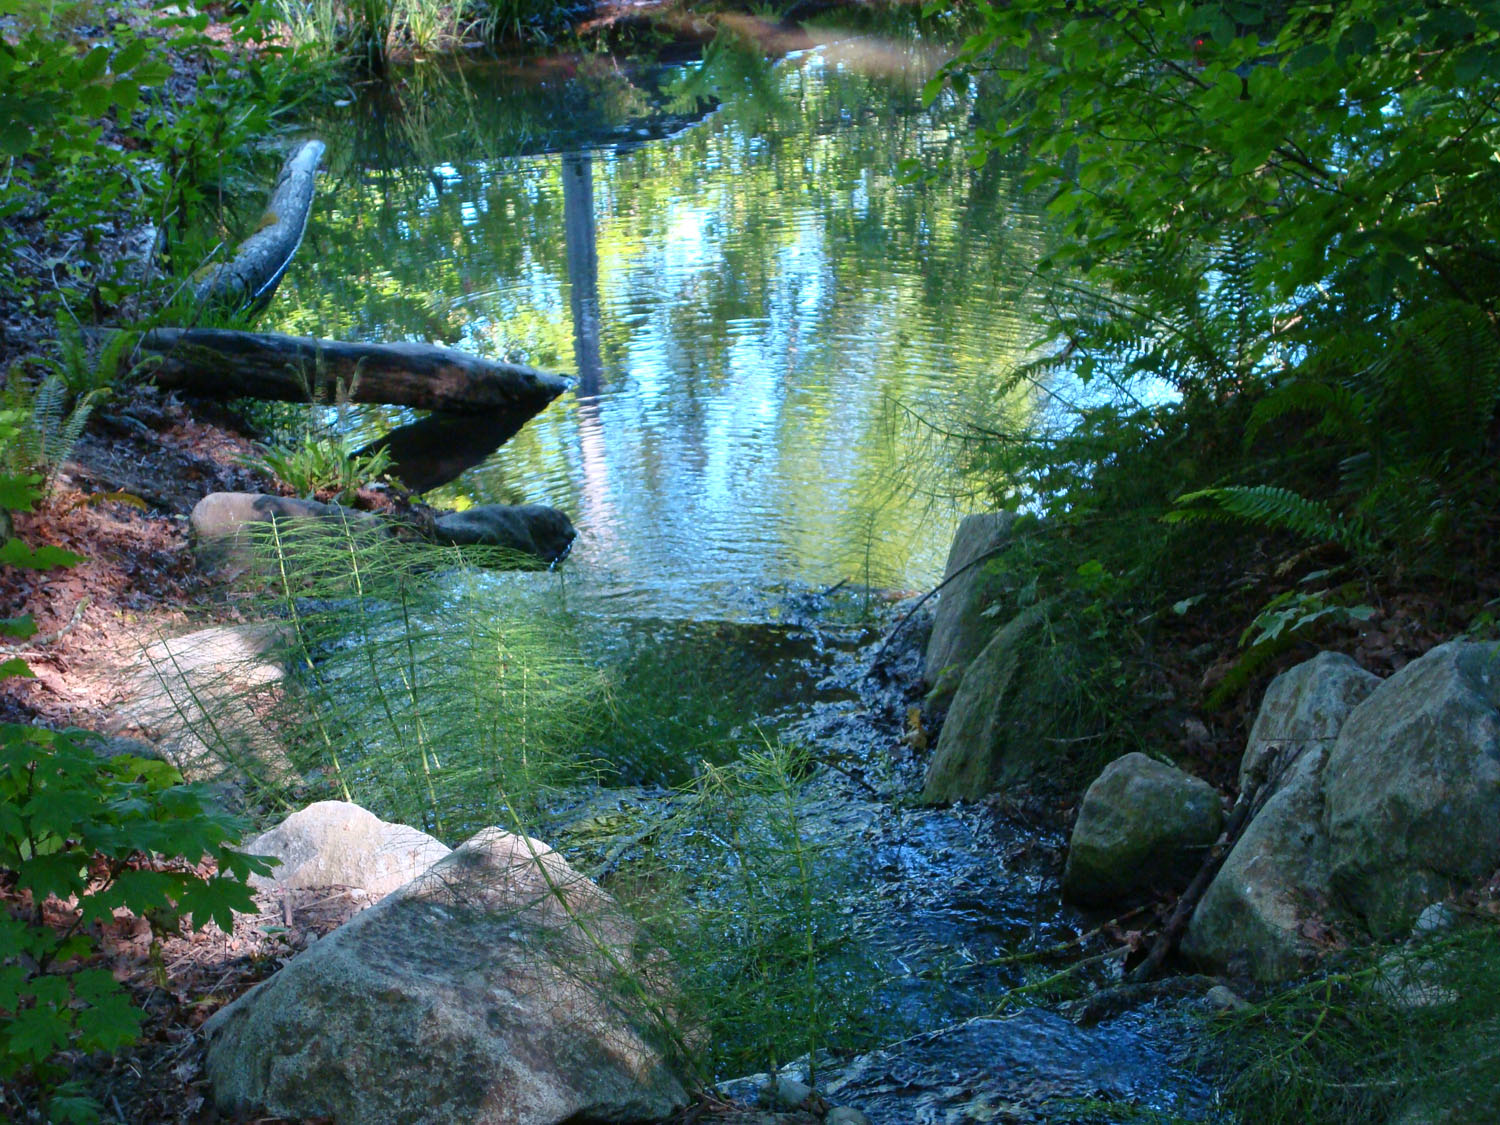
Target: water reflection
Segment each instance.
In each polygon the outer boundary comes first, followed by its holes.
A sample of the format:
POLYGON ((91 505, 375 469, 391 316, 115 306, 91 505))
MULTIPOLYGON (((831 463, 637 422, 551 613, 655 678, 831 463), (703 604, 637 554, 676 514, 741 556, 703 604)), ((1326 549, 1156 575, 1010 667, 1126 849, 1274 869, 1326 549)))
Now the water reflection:
POLYGON ((387 450, 391 459, 391 471, 413 492, 426 492, 456 480, 470 469, 482 464, 521 429, 512 411, 457 415, 434 413, 424 418, 402 425, 359 449, 357 455, 367 455, 381 449, 387 450))
MULTIPOLYGON (((1044 239, 1036 211, 1004 164, 970 170, 962 146, 974 104, 951 93, 927 110, 919 87, 936 63, 930 48, 861 43, 807 53, 774 66, 755 54, 716 47, 702 67, 637 76, 597 65, 529 80, 474 69, 448 78, 466 93, 423 103, 420 131, 410 113, 393 146, 374 152, 369 129, 334 157, 338 186, 325 197, 308 233, 309 250, 284 288, 282 329, 372 339, 428 338, 578 373, 578 387, 439 497, 463 492, 478 502, 542 502, 570 511, 582 532, 569 569, 595 587, 652 613, 718 614, 773 583, 918 585, 940 569, 953 514, 947 498, 965 487, 905 421, 914 415, 945 425, 969 413, 994 412, 990 375, 1016 360, 1031 331, 1023 280, 1044 239), (904 161, 924 161, 935 173, 910 184, 899 171, 904 161), (677 128, 697 114, 698 123, 661 141, 647 121, 677 128), (624 128, 648 134, 620 144, 624 128)), ((409 417, 373 410, 360 417, 368 437, 409 417)))

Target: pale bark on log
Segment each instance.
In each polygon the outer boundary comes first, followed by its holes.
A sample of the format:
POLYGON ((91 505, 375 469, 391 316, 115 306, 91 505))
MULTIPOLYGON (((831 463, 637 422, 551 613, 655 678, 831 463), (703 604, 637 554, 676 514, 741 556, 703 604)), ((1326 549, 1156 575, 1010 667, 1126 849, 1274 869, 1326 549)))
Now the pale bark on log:
POLYGON ((140 348, 161 358, 151 374, 158 386, 210 397, 244 397, 296 402, 349 402, 397 405, 455 413, 498 413, 510 416, 518 428, 570 386, 565 377, 514 364, 493 361, 445 347, 415 343, 370 344, 228 330, 158 328, 143 335, 140 348))
POLYGON ((316 170, 326 148, 322 141, 309 140, 287 159, 273 188, 271 198, 255 231, 240 244, 231 261, 204 268, 194 281, 194 293, 199 301, 238 308, 263 306, 273 294, 304 236, 314 194, 316 170))

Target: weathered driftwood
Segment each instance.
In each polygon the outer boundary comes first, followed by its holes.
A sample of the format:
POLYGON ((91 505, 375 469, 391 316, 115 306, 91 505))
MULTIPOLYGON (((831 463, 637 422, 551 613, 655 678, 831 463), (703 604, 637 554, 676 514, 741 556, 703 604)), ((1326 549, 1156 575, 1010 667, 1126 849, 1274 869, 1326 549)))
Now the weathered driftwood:
POLYGON ((239 245, 231 261, 206 267, 194 281, 194 293, 199 301, 238 308, 263 306, 273 294, 304 236, 315 188, 315 173, 326 147, 321 141, 309 140, 288 158, 275 184, 266 209, 254 232, 239 245))
POLYGON ((400 405, 456 413, 486 412, 507 416, 517 428, 568 388, 568 379, 520 365, 489 360, 441 346, 412 343, 369 344, 229 330, 159 328, 145 334, 139 347, 161 358, 152 375, 158 386, 210 397, 245 397, 297 402, 338 401, 400 405))

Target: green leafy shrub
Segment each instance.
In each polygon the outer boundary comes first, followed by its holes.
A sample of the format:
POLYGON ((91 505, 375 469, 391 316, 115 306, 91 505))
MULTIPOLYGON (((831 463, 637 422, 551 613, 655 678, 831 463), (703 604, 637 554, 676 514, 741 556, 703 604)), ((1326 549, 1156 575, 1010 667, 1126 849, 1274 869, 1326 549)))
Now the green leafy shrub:
MULTIPOLYGON (((108 969, 91 966, 98 949, 98 930, 119 908, 146 918, 160 933, 175 930, 186 916, 197 929, 212 923, 229 932, 235 911, 254 911, 247 876, 268 871, 269 862, 240 854, 228 846, 246 826, 214 809, 204 788, 185 784, 172 766, 125 755, 101 760, 88 731, 60 732, 18 723, 0 723, 0 885, 5 903, 0 922, 0 1079, 30 1075, 49 1091, 48 1113, 56 1121, 94 1121, 93 1105, 70 1084, 56 1082, 66 1071, 54 1061, 64 1052, 114 1049, 133 1042, 143 1018, 108 969), (216 872, 204 876, 197 867, 206 858, 212 858, 216 872)), ((0 547, 0 565, 45 568, 72 565, 79 557, 55 547, 31 548, 9 536, 0 547)), ((0 474, 0 507, 27 510, 40 498, 38 473, 0 474)), ((0 636, 24 639, 35 633, 35 623, 27 617, 0 619, 0 636)), ((15 656, 0 663, 0 678, 32 675, 24 659, 15 656)), ((6 438, 6 420, 0 416, 0 442, 6 438)))
POLYGON ((368 454, 358 454, 338 435, 317 435, 310 432, 304 434, 300 443, 287 447, 267 449, 260 457, 243 459, 242 463, 280 480, 302 497, 327 496, 335 502, 347 502, 359 487, 386 474, 392 463, 389 451, 383 448, 368 454))
POLYGON ((1007 373, 1002 385, 1043 387, 1054 404, 1030 433, 980 423, 969 438, 970 467, 992 482, 996 504, 1045 517, 1038 591, 1070 619, 1059 633, 1091 646, 1101 670, 1124 660, 1125 675, 1091 676, 1090 693, 1114 700, 1126 729, 1139 725, 1164 636, 1187 627, 1236 636, 1253 620, 1247 660, 1220 688, 1244 689, 1273 667, 1271 657, 1334 626, 1342 610, 1405 582, 1443 583, 1445 602, 1481 604, 1494 596, 1500 553, 1487 528, 1500 496, 1493 455, 1500 450, 1500 278, 1492 248, 1500 234, 1499 171, 1487 155, 1500 135, 1498 14, 1487 4, 1406 5, 1367 0, 1332 7, 1221 3, 1182 5, 1019 0, 983 9, 980 28, 935 83, 980 84, 989 96, 974 137, 974 161, 1025 153, 1027 183, 1045 196, 1061 236, 1038 272, 1050 308, 1040 358, 1007 373), (1312 550, 1334 553, 1363 587, 1316 607, 1301 604, 1296 572, 1329 565, 1312 550), (1113 581, 1089 592, 1077 582, 1078 567, 1097 560, 1113 581))
POLYGON ((185 784, 170 765, 123 755, 101 761, 87 732, 57 732, 19 724, 0 724, 0 875, 13 906, 0 919, 0 947, 10 952, 0 964, 0 1075, 11 1078, 29 1071, 45 1079, 58 1073, 49 1061, 66 1050, 114 1049, 132 1042, 143 1018, 107 969, 88 967, 97 949, 96 931, 119 907, 150 920, 159 931, 170 933, 185 916, 196 929, 214 923, 227 932, 233 929, 233 912, 255 910, 246 878, 269 870, 269 863, 236 853, 229 846, 245 826, 213 809, 204 790, 185 784), (204 877, 195 867, 205 856, 214 859, 218 872, 204 877))
MULTIPOLYGON (((48 317, 84 307, 103 315, 151 285, 107 236, 111 226, 166 235, 196 229, 204 220, 205 204, 222 205, 222 186, 235 161, 244 160, 249 144, 273 130, 275 119, 296 97, 292 69, 281 65, 277 47, 264 42, 265 5, 251 4, 230 17, 230 45, 205 35, 211 16, 152 7, 143 18, 109 23, 111 13, 87 0, 61 0, 45 4, 0 0, 0 19, 10 24, 0 42, 0 158, 6 161, 0 184, 0 289, 23 311, 48 317), (192 100, 172 101, 163 92, 179 57, 202 67, 192 100), (21 267, 37 256, 22 253, 28 241, 38 243, 51 268, 43 273, 21 267), (116 129, 125 143, 112 143, 116 129)), ((198 263, 176 262, 184 274, 198 263)), ((174 241, 166 238, 167 258, 172 259, 174 241)))

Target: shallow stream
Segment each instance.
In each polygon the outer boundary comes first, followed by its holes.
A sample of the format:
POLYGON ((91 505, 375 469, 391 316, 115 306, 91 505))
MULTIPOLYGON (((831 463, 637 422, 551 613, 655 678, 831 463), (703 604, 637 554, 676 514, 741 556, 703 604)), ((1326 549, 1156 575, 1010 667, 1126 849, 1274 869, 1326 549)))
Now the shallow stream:
MULTIPOLYGON (((1007 161, 970 170, 962 149, 976 105, 951 90, 926 107, 920 89, 945 56, 934 44, 829 35, 825 44, 778 59, 716 45, 702 65, 626 67, 596 55, 421 70, 322 125, 333 171, 269 327, 343 339, 428 339, 575 375, 576 386, 492 456, 475 436, 468 471, 428 493, 433 503, 547 503, 570 513, 581 536, 556 585, 605 660, 626 668, 653 661, 711 685, 744 719, 717 731, 722 705, 704 723, 704 742, 729 746, 758 729, 809 746, 816 763, 803 789, 806 834, 841 857, 854 894, 841 901, 870 975, 844 977, 858 1009, 883 1015, 882 1042, 951 1027, 824 1073, 879 1125, 932 1122, 1125 1119, 1131 1106, 1201 1113, 1209 1095, 1173 1061, 1181 1031, 1137 1014, 1088 1031, 1028 1006, 1051 974, 1110 943, 1100 936, 1050 955, 1100 924, 1061 905, 1056 885, 1063 839, 1000 807, 936 810, 910 806, 922 766, 907 712, 917 687, 917 645, 898 643, 877 663, 877 642, 894 617, 884 591, 917 591, 937 580, 958 513, 981 502, 943 431, 1035 410, 1035 398, 996 395, 994 375, 1024 356, 1036 322, 1025 279, 1048 234, 1007 161)), ((539 832, 606 879, 620 862, 619 826, 664 816, 695 766, 632 759, 631 731, 603 750, 615 772, 609 786, 561 800, 539 832)), ((364 441, 417 418, 398 408, 348 410, 342 425, 364 441)), ((1103 958, 1077 979, 1108 982, 1119 963, 1103 958)))

